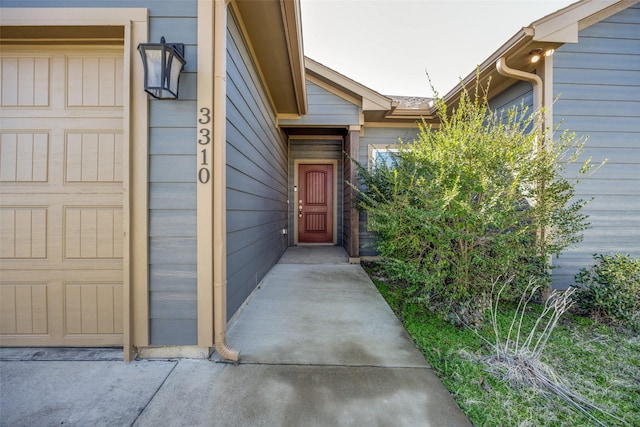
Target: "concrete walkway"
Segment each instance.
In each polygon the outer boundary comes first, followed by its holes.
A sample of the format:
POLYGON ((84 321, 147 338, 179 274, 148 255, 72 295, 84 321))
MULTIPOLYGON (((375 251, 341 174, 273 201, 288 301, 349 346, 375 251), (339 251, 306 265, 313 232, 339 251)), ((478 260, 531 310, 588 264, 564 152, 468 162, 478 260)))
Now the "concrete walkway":
POLYGON ((470 426, 468 421, 417 350, 399 322, 359 265, 349 265, 342 247, 291 247, 270 272, 229 328, 228 342, 242 353, 239 364, 203 360, 143 360, 130 363, 120 362, 121 350, 0 349, 0 426, 60 425, 151 426, 470 426))

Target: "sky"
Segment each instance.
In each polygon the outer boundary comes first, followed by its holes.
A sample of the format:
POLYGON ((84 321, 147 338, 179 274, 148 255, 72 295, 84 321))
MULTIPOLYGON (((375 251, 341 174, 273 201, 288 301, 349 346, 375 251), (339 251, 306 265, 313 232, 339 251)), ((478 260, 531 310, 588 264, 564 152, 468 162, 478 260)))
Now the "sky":
POLYGON ((303 39, 305 55, 338 72, 384 95, 420 96, 429 97, 433 95, 427 72, 435 89, 440 95, 444 95, 510 38, 523 27, 574 2, 569 0, 327 0, 301 0, 303 39))

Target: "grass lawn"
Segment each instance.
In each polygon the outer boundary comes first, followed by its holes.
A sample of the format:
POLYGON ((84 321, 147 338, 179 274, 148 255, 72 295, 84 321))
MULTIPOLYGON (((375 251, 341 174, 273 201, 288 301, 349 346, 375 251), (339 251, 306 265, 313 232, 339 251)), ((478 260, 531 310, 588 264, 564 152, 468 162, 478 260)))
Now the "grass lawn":
MULTIPOLYGON (((475 426, 583 426, 596 425, 619 426, 640 426, 640 335, 598 324, 581 317, 565 314, 552 334, 541 360, 550 366, 566 387, 613 416, 594 410, 589 411, 601 424, 580 413, 577 409, 552 393, 529 386, 512 384, 491 374, 481 360, 492 352, 487 343, 468 327, 460 329, 429 314, 421 304, 403 301, 401 289, 378 274, 375 265, 368 265, 365 269, 441 380, 475 426)), ((498 322, 507 329, 516 308, 505 304, 500 310, 498 322)), ((525 316, 524 325, 533 325, 542 307, 531 304, 525 316)), ((491 328, 487 327, 478 333, 490 341, 494 339, 491 328)))

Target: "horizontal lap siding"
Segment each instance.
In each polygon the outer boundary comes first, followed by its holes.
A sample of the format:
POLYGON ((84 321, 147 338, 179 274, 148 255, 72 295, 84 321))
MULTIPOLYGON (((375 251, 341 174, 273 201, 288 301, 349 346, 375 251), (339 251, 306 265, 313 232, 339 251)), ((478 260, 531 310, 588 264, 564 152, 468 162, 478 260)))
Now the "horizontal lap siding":
MULTIPOLYGON (((149 40, 156 43, 163 35, 167 41, 184 43, 186 64, 180 79, 179 101, 161 101, 150 98, 149 161, 149 287, 150 345, 197 345, 196 241, 196 143, 195 117, 196 113, 197 15, 197 1, 180 1, 180 6, 160 7, 163 2, 148 2, 154 5, 146 5, 141 2, 137 6, 150 8, 149 40)), ((130 8, 138 2, 127 2, 130 8)))
MULTIPOLYGON (((418 128, 387 128, 365 127, 364 136, 360 136, 359 143, 359 155, 358 162, 363 166, 369 164, 369 146, 374 145, 381 147, 392 146, 398 143, 400 139, 406 142, 411 142, 417 139, 418 132, 418 128)), ((367 229, 367 218, 365 213, 360 212, 359 216, 360 256, 376 256, 378 251, 374 248, 375 238, 375 234, 371 232, 367 229)))
MULTIPOLYGON (((558 49, 554 57, 554 96, 560 96, 554 107, 554 122, 562 129, 568 129, 581 136, 589 135, 584 158, 591 156, 596 163, 608 159, 602 168, 576 185, 577 198, 594 199, 585 209, 592 227, 585 232, 584 240, 576 247, 568 250, 553 263, 559 268, 554 271, 554 287, 565 288, 574 283, 574 276, 579 270, 592 264, 594 253, 628 253, 636 257, 640 256, 640 160, 640 6, 637 5, 579 32, 579 44, 567 44, 558 49)), ((577 165, 571 165, 568 172, 575 172, 577 165)))
MULTIPOLYGON (((2 7, 128 8, 147 8, 149 12, 149 42, 158 42, 163 35, 168 42, 185 43, 185 58, 187 62, 180 80, 180 99, 175 101, 149 100, 149 203, 150 345, 188 345, 197 344, 196 279, 196 233, 195 134, 197 39, 197 0, 165 1, 111 0, 59 0, 53 1, 31 0, 2 0, 2 7)), ((133 51, 131 61, 140 61, 138 53, 133 51)))
POLYGON ((276 128, 274 115, 234 18, 230 15, 228 25, 227 68, 227 221, 227 310, 229 318, 233 315, 283 253, 287 246, 286 236, 282 236, 282 229, 287 227, 287 152, 286 143, 276 128))
MULTIPOLYGON (((2 0, 1 7, 10 7, 33 8, 42 7, 51 8, 55 7, 68 8, 148 8, 150 18, 159 17, 192 17, 197 15, 197 0, 191 0, 166 1, 150 0, 45 0, 2 0)), ((166 35, 170 35, 170 29, 168 27, 166 35)), ((169 41, 169 37, 165 37, 169 41)))
POLYGON ((280 120, 280 125, 325 125, 336 126, 341 125, 346 126, 359 124, 360 111, 359 107, 313 83, 307 81, 306 84, 308 105, 308 109, 307 113, 299 119, 286 119, 280 120))
POLYGON ((523 107, 529 109, 529 112, 533 107, 533 93, 531 84, 523 81, 519 81, 489 101, 489 107, 493 110, 499 113, 506 113, 509 109, 514 107, 521 108, 523 107))

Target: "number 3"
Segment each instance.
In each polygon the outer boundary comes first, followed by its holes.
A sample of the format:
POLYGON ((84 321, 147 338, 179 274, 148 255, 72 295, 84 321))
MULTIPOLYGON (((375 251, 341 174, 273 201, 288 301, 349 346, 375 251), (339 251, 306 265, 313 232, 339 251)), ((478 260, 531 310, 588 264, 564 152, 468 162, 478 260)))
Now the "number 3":
POLYGON ((209 108, 204 107, 199 110, 203 117, 199 118, 198 121, 201 124, 207 124, 211 121, 211 117, 210 110, 209 108))
POLYGON ((205 128, 201 128, 199 131, 200 133, 205 139, 203 140, 199 138, 197 142, 201 145, 207 145, 211 141, 209 129, 205 128))

